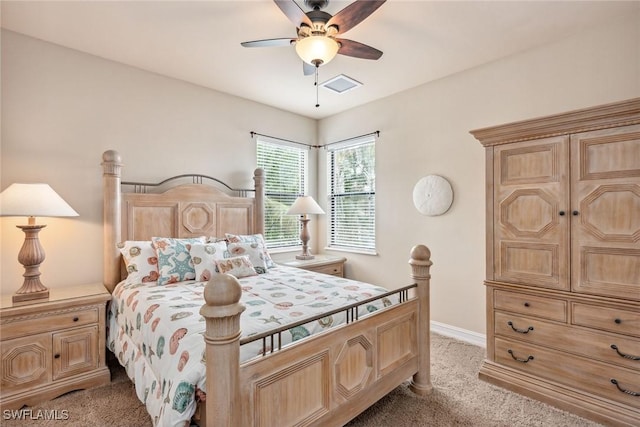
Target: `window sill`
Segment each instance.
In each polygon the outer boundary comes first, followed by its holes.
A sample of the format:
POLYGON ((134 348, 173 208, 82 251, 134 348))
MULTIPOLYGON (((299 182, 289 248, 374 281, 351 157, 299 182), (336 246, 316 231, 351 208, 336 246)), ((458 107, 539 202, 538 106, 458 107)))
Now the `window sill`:
POLYGON ((379 255, 377 251, 375 250, 353 249, 346 248, 330 247, 325 247, 324 250, 327 251, 340 252, 349 253, 360 254, 364 255, 377 256, 379 255))

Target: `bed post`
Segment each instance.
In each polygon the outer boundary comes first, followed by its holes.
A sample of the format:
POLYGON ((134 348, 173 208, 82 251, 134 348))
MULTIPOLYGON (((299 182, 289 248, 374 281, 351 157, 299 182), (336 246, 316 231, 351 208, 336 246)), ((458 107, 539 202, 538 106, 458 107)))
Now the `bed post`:
POLYGON ((116 246, 120 239, 121 235, 121 156, 117 151, 111 150, 103 152, 103 218, 104 222, 103 235, 103 283, 108 290, 112 292, 115 286, 120 280, 120 254, 116 246))
POLYGON ((200 310, 200 314, 206 318, 206 331, 204 336, 206 347, 206 427, 223 426, 238 426, 241 422, 240 386, 239 382, 240 366, 240 315, 246 309, 239 301, 242 293, 241 286, 236 278, 228 274, 214 274, 205 287, 204 294, 205 303, 200 310))
POLYGON ((429 249, 423 245, 417 245, 412 248, 411 253, 411 258, 409 262, 412 268, 412 278, 417 282, 417 296, 419 303, 418 334, 419 357, 418 366, 418 372, 414 374, 409 387, 415 393, 422 396, 426 395, 431 392, 432 388, 430 373, 430 276, 429 270, 432 263, 430 259, 431 254, 429 249))
POLYGON ((264 234, 264 227, 265 205, 265 171, 261 168, 257 168, 254 172, 254 187, 255 191, 256 213, 254 219, 255 223, 254 226, 256 231, 254 232, 257 233, 264 234))

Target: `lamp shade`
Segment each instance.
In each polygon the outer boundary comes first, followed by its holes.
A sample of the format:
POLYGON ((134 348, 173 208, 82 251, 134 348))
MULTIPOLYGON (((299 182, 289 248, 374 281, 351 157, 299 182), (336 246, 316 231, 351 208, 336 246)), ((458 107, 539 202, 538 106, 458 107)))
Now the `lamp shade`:
POLYGON ((323 214, 325 213, 322 209, 317 203, 311 196, 302 196, 297 198, 286 214, 289 215, 319 214, 323 214))
POLYGON ((78 213, 59 196, 48 184, 38 183, 29 184, 17 183, 13 183, 0 194, 0 216, 59 217, 63 217, 78 216, 78 213))
POLYGON ((302 60, 307 63, 316 66, 328 63, 335 57, 341 45, 335 39, 325 36, 309 36, 301 39, 296 42, 295 47, 297 53, 302 60))

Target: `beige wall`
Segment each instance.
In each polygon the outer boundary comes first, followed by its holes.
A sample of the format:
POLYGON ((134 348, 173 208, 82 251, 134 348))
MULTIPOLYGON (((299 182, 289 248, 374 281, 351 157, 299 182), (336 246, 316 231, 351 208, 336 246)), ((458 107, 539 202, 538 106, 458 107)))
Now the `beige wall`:
MULTIPOLYGON (((48 255, 42 268, 44 281, 50 288, 102 280, 102 252, 100 157, 104 149, 115 148, 122 153, 125 163, 124 178, 151 180, 186 171, 216 175, 236 186, 250 186, 250 174, 255 165, 254 146, 248 134, 251 130, 300 141, 322 144, 378 130, 382 131, 377 148, 377 256, 348 254, 347 272, 352 277, 393 288, 410 282, 407 262, 411 246, 425 242, 433 251, 432 318, 437 321, 479 333, 485 333, 484 292, 484 151, 468 130, 640 96, 640 16, 632 16, 573 37, 559 43, 505 59, 410 90, 318 122, 241 99, 90 56, 8 32, 2 34, 2 102, 1 189, 13 182, 46 181, 80 213, 79 219, 47 219, 41 238, 48 255), (426 174, 439 174, 451 180, 455 200, 449 213, 439 217, 422 217, 413 207, 411 195, 415 182, 426 174), (148 165, 139 171, 127 166, 148 165)), ((22 270, 15 258, 22 241, 22 233, 13 226, 20 221, 5 217, 1 221, 1 293, 11 293, 20 286, 22 270)), ((320 150, 317 194, 326 194, 324 151, 320 150)), ((319 230, 313 230, 313 243, 326 244, 325 217, 318 217, 319 230)))
MULTIPOLYGON (((485 333, 485 298, 482 283, 485 273, 485 186, 484 148, 468 133, 469 130, 581 108, 640 96, 640 16, 635 15, 557 43, 464 72, 320 121, 318 142, 323 144, 376 130, 382 131, 376 149, 377 256, 348 254, 347 275, 389 287, 409 284, 407 262, 411 246, 420 243, 426 244, 432 250, 432 320, 479 333, 485 333), (419 178, 429 174, 443 175, 451 182, 454 192, 454 202, 449 212, 439 217, 421 216, 412 205, 412 189, 419 178)), ((321 164, 319 181, 323 187, 326 182, 325 168, 321 164)))
MULTIPOLYGON (((47 256, 41 268, 43 283, 52 288, 102 281, 102 231, 101 154, 108 149, 116 149, 121 153, 124 163, 123 177, 127 180, 155 181, 181 173, 201 173, 217 177, 236 187, 251 187, 255 158, 255 143, 249 136, 252 131, 315 144, 317 122, 311 119, 88 55, 3 30, 2 37, 2 112, 1 189, 15 182, 47 182, 81 215, 76 218, 42 218, 37 221, 48 225, 39 235, 47 256)), ((16 259, 25 235, 14 226, 26 220, 13 218, 1 218, 1 294, 13 293, 21 284, 23 269, 16 259)))

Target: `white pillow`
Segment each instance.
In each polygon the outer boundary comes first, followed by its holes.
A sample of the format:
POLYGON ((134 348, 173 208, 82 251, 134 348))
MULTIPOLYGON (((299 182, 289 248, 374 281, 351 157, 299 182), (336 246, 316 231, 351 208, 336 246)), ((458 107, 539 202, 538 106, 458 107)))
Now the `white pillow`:
POLYGON ((237 257, 227 258, 222 260, 218 260, 215 262, 219 272, 223 274, 226 273, 230 274, 238 278, 257 275, 257 273, 248 257, 249 256, 241 256, 237 257))
POLYGON ((263 245, 264 258, 267 268, 274 268, 276 265, 268 252, 266 247, 266 243, 262 234, 242 235, 238 235, 226 233, 225 235, 228 243, 257 243, 263 245))
POLYGON ((216 268, 215 261, 224 259, 227 248, 225 240, 212 243, 195 243, 191 245, 190 254, 194 265, 195 273, 195 279, 198 281, 208 281, 215 272, 217 272, 216 268))
POLYGON ((265 252, 264 246, 260 243, 246 243, 242 242, 240 243, 228 243, 227 248, 228 252, 227 257, 243 256, 244 255, 248 256, 255 270, 259 274, 267 273, 268 270, 264 254, 265 252))
POLYGON ((151 241, 127 241, 116 244, 123 257, 127 271, 127 283, 136 283, 153 282, 157 281, 159 276, 157 255, 151 241))

